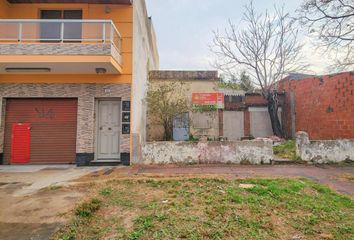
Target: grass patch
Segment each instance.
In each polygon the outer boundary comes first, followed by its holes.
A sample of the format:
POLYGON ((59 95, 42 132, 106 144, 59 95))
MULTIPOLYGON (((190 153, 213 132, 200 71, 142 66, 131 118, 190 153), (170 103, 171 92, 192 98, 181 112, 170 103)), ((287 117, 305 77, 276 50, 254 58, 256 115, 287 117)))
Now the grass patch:
POLYGON ((324 236, 334 239, 354 239, 354 202, 346 196, 338 194, 326 187, 305 179, 254 179, 236 180, 214 179, 199 179, 172 180, 171 179, 115 180, 110 182, 96 192, 98 197, 79 206, 76 210, 71 223, 60 231, 55 239, 69 240, 74 239, 126 239, 131 240, 140 239, 144 240, 157 239, 267 239, 291 239, 299 235, 303 239, 320 239, 324 236), (253 184, 252 188, 239 188, 240 183, 245 184, 253 184))
POLYGON ((48 186, 44 188, 41 189, 41 191, 54 191, 58 190, 62 188, 62 186, 58 185, 52 185, 48 186))
POLYGON ((84 218, 88 218, 92 216, 96 211, 100 209, 101 205, 101 201, 99 199, 95 198, 93 198, 90 202, 86 202, 80 205, 75 211, 75 215, 78 217, 84 218))
POLYGON ((296 161, 297 160, 301 160, 299 156, 296 155, 296 144, 295 140, 288 140, 278 145, 273 147, 273 151, 276 156, 280 158, 288 159, 296 161))
POLYGON ((108 187, 107 188, 103 188, 100 190, 100 194, 103 196, 110 196, 112 194, 113 190, 112 188, 108 187))

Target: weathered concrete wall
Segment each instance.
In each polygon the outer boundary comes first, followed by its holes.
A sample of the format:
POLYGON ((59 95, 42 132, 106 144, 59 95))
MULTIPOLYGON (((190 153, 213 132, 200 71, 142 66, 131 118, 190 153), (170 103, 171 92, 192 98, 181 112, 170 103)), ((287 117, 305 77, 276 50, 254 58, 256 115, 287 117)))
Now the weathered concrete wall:
POLYGON ((337 163, 345 161, 354 161, 354 140, 344 140, 346 139, 334 140, 310 141, 307 132, 297 132, 296 137, 296 147, 297 155, 304 161, 315 163, 337 163))
POLYGON ((178 163, 189 164, 225 163, 244 164, 268 164, 273 157, 272 141, 266 140, 264 141, 260 140, 258 141, 236 141, 214 142, 200 142, 196 143, 182 142, 159 142, 147 143, 143 148, 143 164, 174 164, 178 163))

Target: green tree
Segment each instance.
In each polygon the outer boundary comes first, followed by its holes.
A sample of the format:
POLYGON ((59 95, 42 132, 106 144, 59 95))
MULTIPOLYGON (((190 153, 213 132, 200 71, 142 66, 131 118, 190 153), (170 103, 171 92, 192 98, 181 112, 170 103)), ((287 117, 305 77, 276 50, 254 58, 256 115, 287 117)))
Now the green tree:
POLYGON ((236 90, 242 90, 248 92, 253 92, 255 88, 251 80, 249 75, 244 71, 243 71, 238 75, 234 73, 230 72, 225 75, 226 74, 221 75, 220 79, 221 79, 220 83, 217 85, 221 88, 236 90))
POLYGON ((181 114, 179 113, 189 112, 191 108, 191 105, 186 97, 186 93, 189 89, 185 83, 180 81, 175 81, 173 82, 156 82, 152 84, 150 83, 148 87, 148 91, 147 95, 146 100, 148 107, 148 113, 149 119, 151 124, 156 125, 160 125, 164 128, 163 141, 169 141, 173 140, 173 121, 176 115, 181 114))
POLYGON ((243 71, 240 76, 240 88, 245 91, 248 92, 253 92, 255 88, 254 87, 251 80, 250 76, 244 71, 243 71))

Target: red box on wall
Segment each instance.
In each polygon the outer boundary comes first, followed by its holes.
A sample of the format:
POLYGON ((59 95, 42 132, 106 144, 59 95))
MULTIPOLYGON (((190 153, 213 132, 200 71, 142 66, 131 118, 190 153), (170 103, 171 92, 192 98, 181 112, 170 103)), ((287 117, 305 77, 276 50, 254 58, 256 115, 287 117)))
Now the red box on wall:
POLYGON ((31 125, 28 123, 14 123, 12 129, 12 134, 11 155, 11 163, 14 164, 20 164, 29 163, 30 161, 30 138, 31 140, 30 131, 31 125))

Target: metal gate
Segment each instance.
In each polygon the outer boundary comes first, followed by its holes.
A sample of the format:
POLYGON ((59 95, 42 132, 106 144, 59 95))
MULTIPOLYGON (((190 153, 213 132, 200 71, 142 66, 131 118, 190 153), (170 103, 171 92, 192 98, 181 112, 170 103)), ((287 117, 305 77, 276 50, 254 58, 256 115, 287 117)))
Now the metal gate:
MULTIPOLYGON (((30 159, 29 163, 34 164, 63 163, 71 163, 75 162, 76 154, 76 138, 77 116, 77 99, 23 98, 25 99, 6 99, 5 131, 4 154, 4 162, 7 163, 11 162, 11 156, 15 156, 20 153, 20 149, 12 140, 12 130, 13 124, 22 124, 27 123, 31 125, 30 132, 30 159)), ((21 140, 23 144, 26 143, 21 140)))
POLYGON ((185 141, 189 139, 189 113, 182 113, 175 116, 173 124, 173 140, 176 141, 185 141))

